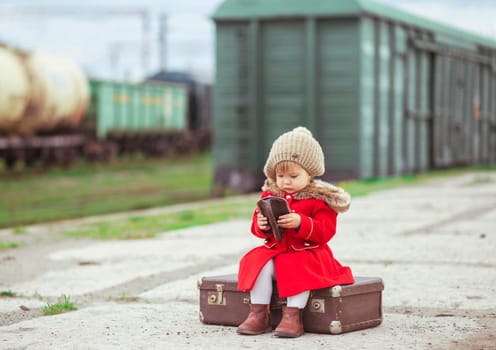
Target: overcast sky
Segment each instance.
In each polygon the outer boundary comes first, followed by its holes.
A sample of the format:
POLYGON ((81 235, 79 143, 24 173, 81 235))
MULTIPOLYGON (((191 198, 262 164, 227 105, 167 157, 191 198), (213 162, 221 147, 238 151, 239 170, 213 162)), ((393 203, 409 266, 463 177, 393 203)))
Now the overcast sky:
MULTIPOLYGON (((145 74, 156 72, 160 68, 159 33, 160 16, 167 15, 166 36, 166 67, 171 70, 189 70, 205 80, 212 80, 214 61, 214 26, 210 17, 222 0, 142 0, 138 1, 124 0, 86 0, 82 6, 81 1, 67 0, 0 0, 0 40, 27 50, 41 50, 69 56, 79 63, 90 76, 104 78, 125 79, 138 80, 145 74), (148 30, 144 30, 142 11, 146 11, 148 18, 147 24, 148 30), (73 8, 90 10, 86 15, 74 13, 73 8), (41 15, 40 8, 49 8, 45 15, 41 15), (143 58, 143 51, 148 52, 147 59, 143 58), (144 33, 148 33, 146 42, 143 39, 144 33), (98 8, 107 11, 105 15, 98 8), (33 9, 39 14, 33 16, 33 9)), ((379 0, 412 12, 496 39, 496 0, 491 0, 379 0)))

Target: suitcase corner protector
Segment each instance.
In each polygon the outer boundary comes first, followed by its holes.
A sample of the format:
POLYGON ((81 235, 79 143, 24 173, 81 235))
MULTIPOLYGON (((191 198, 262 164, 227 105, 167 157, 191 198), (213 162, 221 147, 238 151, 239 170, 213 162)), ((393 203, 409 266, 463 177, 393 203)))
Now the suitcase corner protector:
POLYGON ((340 321, 335 320, 330 323, 329 328, 330 333, 334 335, 341 334, 343 330, 342 325, 340 321))
POLYGON ((333 298, 337 298, 341 297, 342 289, 341 285, 336 285, 332 287, 331 288, 331 295, 333 298))

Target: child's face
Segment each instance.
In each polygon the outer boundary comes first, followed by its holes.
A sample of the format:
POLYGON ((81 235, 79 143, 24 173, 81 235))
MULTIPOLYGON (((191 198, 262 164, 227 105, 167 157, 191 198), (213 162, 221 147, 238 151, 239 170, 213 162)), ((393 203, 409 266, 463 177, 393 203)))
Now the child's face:
POLYGON ((276 167, 276 183, 279 189, 287 193, 294 193, 303 189, 310 183, 311 177, 304 168, 293 162, 285 163, 285 166, 279 166, 279 163, 276 167))

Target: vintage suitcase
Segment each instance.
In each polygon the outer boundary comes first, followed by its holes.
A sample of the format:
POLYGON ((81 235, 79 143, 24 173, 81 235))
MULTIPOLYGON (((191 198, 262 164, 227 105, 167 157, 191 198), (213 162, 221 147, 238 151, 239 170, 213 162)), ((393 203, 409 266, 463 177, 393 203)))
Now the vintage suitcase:
MULTIPOLYGON (((382 323, 382 292, 384 288, 382 279, 375 277, 359 277, 355 277, 355 283, 350 285, 342 285, 311 291, 308 303, 303 313, 303 320, 306 332, 338 334, 377 326, 382 323)), ((249 311, 249 293, 237 291, 237 274, 204 277, 197 283, 200 290, 200 320, 204 323, 221 325, 236 326, 243 322, 249 311)), ((271 303, 271 323, 273 327, 277 326, 281 318, 282 305, 286 304, 285 300, 278 297, 275 287, 271 303)))

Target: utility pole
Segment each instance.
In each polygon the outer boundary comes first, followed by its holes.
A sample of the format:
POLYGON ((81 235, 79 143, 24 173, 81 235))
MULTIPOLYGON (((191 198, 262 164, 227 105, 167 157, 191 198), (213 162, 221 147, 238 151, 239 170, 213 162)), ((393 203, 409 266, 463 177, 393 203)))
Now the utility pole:
POLYGON ((160 71, 165 72, 166 72, 167 68, 167 15, 165 14, 161 14, 159 20, 159 42, 160 60, 159 65, 160 63, 160 71))
POLYGON ((143 77, 145 80, 149 73, 149 69, 150 65, 149 66, 150 48, 150 20, 148 12, 144 11, 141 13, 142 19, 142 28, 143 32, 142 43, 142 61, 143 77))

